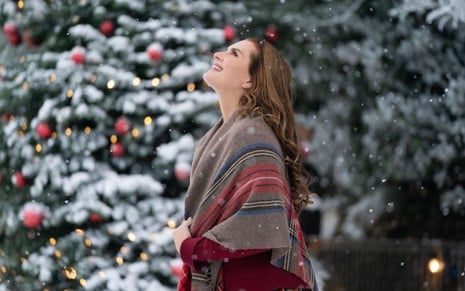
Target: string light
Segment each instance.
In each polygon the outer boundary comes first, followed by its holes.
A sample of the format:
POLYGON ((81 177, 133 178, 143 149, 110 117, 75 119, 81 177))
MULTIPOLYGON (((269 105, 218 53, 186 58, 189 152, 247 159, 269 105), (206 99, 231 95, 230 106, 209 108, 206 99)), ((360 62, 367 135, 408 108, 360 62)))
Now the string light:
POLYGON ((113 80, 109 80, 107 83, 107 88, 111 90, 112 89, 115 87, 115 81, 113 80))
POLYGON ((141 254, 140 252, 140 259, 144 261, 148 260, 148 255, 146 253, 142 252, 141 254))
POLYGON ((29 86, 28 82, 23 82, 22 86, 22 90, 23 89, 27 90, 29 87, 29 86))
POLYGON ((51 82, 52 82, 56 81, 57 77, 56 78, 56 74, 52 73, 52 75, 51 73, 49 78, 51 82))
POLYGON ((134 78, 132 82, 133 86, 139 86, 141 82, 141 79, 137 77, 135 78, 134 78))
POLYGON ((75 230, 76 234, 81 235, 83 235, 85 233, 84 230, 77 228, 75 230))
POLYGON ((87 238, 86 238, 84 242, 84 243, 87 247, 91 247, 92 246, 92 242, 91 239, 87 238))
POLYGON ((86 286, 86 280, 84 279, 80 279, 79 282, 81 286, 86 286))
POLYGON ((24 122, 21 124, 21 129, 24 131, 26 131, 28 127, 28 124, 24 122))
POLYGON ((105 278, 106 276, 105 272, 103 271, 99 271, 99 273, 98 273, 101 278, 105 278))
POLYGON ((7 269, 5 266, 1 266, 0 269, 0 270, 2 273, 6 273, 7 269))
POLYGON ((25 56, 21 56, 19 59, 19 61, 21 64, 25 62, 26 62, 26 57, 25 56))
POLYGON ((110 138, 110 142, 113 144, 117 142, 118 141, 118 137, 115 135, 111 135, 110 138))
POLYGON ((150 116, 146 116, 144 119, 144 124, 147 126, 151 124, 152 122, 152 118, 150 116))
POLYGON ((160 83, 160 79, 157 77, 155 78, 153 78, 151 83, 153 87, 157 87, 160 83))
POLYGON ((77 277, 77 271, 72 267, 66 266, 68 267, 64 267, 63 273, 67 279, 75 280, 77 277))
POLYGON ((66 136, 70 136, 72 133, 72 129, 70 128, 66 128, 65 130, 65 134, 66 136))
POLYGON ((89 135, 91 132, 92 131, 90 127, 88 126, 86 126, 84 130, 85 134, 89 135))
POLYGON ((128 240, 132 242, 136 241, 136 236, 133 232, 129 232, 128 235, 128 240))
POLYGON ((437 258, 433 258, 428 261, 428 269, 432 274, 436 274, 442 272, 444 268, 444 262, 441 260, 437 258))
POLYGON ((194 83, 189 83, 187 86, 187 91, 190 92, 194 91, 196 87, 194 83))
POLYGON ((74 94, 73 90, 71 89, 69 89, 66 94, 68 98, 72 98, 74 94))
POLYGON ((121 257, 117 257, 115 260, 118 265, 122 265, 124 263, 124 259, 121 257))
POLYGON ((131 131, 131 135, 135 138, 137 138, 139 135, 139 130, 136 128, 135 128, 131 131))
POLYGON ((56 245, 56 239, 52 237, 49 239, 49 243, 54 246, 56 245))
POLYGON ((40 153, 42 150, 42 145, 40 144, 36 144, 35 148, 36 152, 40 153))
POLYGON ((55 257, 60 258, 61 256, 61 252, 59 250, 55 250, 54 253, 55 257))
POLYGON ((17 5, 19 9, 23 9, 24 7, 24 1, 20 0, 21 1, 18 1, 17 5))
POLYGON ((162 80, 166 81, 167 80, 170 78, 169 74, 166 73, 162 75, 162 80))
POLYGON ((176 227, 176 222, 172 219, 170 219, 167 223, 168 227, 172 229, 176 227))

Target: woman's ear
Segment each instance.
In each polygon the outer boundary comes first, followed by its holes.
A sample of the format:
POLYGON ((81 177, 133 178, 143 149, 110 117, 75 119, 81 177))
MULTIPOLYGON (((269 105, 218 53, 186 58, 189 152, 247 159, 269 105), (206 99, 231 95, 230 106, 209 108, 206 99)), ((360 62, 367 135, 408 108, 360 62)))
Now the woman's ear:
POLYGON ((242 84, 242 88, 245 89, 250 88, 252 84, 250 82, 246 82, 242 84))

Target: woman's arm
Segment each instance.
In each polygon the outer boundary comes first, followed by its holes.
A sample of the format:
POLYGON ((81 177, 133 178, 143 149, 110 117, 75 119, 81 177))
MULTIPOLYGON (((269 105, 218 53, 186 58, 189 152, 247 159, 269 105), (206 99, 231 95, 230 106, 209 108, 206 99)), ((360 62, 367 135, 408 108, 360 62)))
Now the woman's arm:
POLYGON ((198 237, 194 238, 186 238, 182 243, 180 247, 180 256, 184 263, 185 263, 195 270, 199 270, 209 261, 226 260, 249 256, 267 251, 266 249, 231 250, 226 248, 211 240, 203 237, 198 237))

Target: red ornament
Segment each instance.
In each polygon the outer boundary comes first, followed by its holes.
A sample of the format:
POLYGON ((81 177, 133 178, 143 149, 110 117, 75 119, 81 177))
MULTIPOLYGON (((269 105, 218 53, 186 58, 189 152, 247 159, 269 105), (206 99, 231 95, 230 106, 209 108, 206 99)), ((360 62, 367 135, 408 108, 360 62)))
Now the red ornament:
POLYGON ((35 47, 39 46, 42 42, 40 39, 33 35, 33 33, 31 29, 26 29, 22 36, 22 38, 26 44, 30 46, 31 47, 35 47))
POLYGON ((77 64, 84 64, 86 60, 86 52, 84 48, 82 47, 75 47, 71 52, 71 59, 77 64))
POLYGON ((147 47, 147 53, 151 60, 157 61, 161 59, 163 55, 163 46, 159 43, 154 43, 147 47))
POLYGON ((13 22, 8 22, 3 25, 3 31, 6 36, 9 43, 15 46, 20 44, 21 42, 21 37, 19 33, 18 29, 15 23, 13 22))
POLYGON ((115 131, 120 135, 123 135, 127 133, 130 129, 130 124, 127 118, 123 116, 122 116, 117 119, 117 120, 114 127, 115 127, 115 131))
POLYGON ((44 139, 48 138, 52 135, 52 131, 50 127, 47 123, 43 122, 41 122, 37 125, 36 130, 36 132, 40 138, 44 139))
POLYGON ((31 202, 25 205, 22 211, 22 217, 23 223, 26 227, 35 229, 41 226, 43 221, 45 217, 45 208, 42 204, 31 202))
POLYGON ((182 267, 183 269, 182 262, 175 262, 177 263, 172 263, 171 266, 171 271, 172 275, 179 277, 182 273, 182 267))
POLYGON ((224 35, 226 42, 231 42, 235 37, 236 32, 234 27, 230 25, 226 25, 223 30, 224 34, 224 35))
POLYGON ((89 216, 89 221, 96 223, 98 223, 102 221, 102 217, 99 215, 95 213, 91 213, 89 216))
POLYGON ((190 164, 189 164, 185 162, 180 162, 182 163, 177 163, 175 166, 174 172, 175 176, 178 181, 183 183, 188 181, 190 176, 190 171, 191 167, 190 164))
POLYGON ((27 180, 25 176, 20 172, 16 172, 12 178, 13 182, 13 183, 19 190, 27 185, 27 180))
POLYGON ((15 35, 19 35, 18 30, 18 29, 15 23, 11 22, 6 22, 3 27, 3 32, 4 32, 6 36, 15 35))
POLYGON ((112 35, 115 29, 115 27, 114 23, 110 20, 106 20, 100 24, 99 29, 101 33, 108 37, 112 35))
POLYGON ((119 157, 123 156, 125 152, 125 148, 124 147, 121 143, 118 142, 111 145, 110 151, 114 157, 119 157))
POLYGON ((7 35, 7 39, 10 44, 16 46, 20 44, 21 44, 21 36, 18 34, 13 34, 11 35, 7 35))
POLYGON ((266 40, 267 40, 272 43, 274 43, 276 42, 278 38, 278 34, 277 29, 274 25, 271 25, 266 28, 265 35, 266 40))
POLYGON ((4 122, 8 122, 10 120, 11 114, 10 114, 6 112, 1 115, 1 120, 4 122))

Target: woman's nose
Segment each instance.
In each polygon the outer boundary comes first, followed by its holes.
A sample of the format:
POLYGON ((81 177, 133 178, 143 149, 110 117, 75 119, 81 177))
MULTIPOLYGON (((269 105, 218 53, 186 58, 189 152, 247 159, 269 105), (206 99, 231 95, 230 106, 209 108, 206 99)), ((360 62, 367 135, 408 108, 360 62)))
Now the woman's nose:
POLYGON ((217 60, 222 60, 222 56, 221 52, 215 52, 213 55, 214 59, 217 60))

